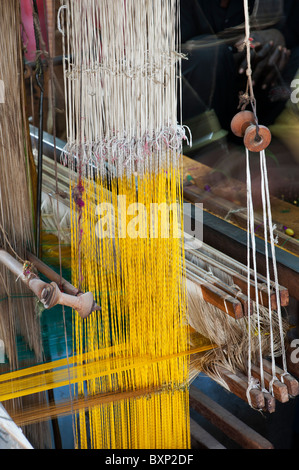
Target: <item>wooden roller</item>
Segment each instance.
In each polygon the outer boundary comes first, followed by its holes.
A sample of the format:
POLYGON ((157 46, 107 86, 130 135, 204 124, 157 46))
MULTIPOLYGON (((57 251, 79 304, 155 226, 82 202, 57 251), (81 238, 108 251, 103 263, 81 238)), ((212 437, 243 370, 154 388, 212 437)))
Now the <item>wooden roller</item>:
POLYGON ((47 283, 43 281, 34 273, 24 274, 24 266, 20 263, 12 256, 4 250, 0 248, 0 263, 4 265, 13 273, 34 293, 43 304, 46 309, 49 309, 58 304, 70 307, 78 312, 78 314, 83 318, 87 318, 94 310, 98 310, 101 308, 95 304, 94 298, 92 292, 80 293, 80 292, 76 295, 71 295, 61 292, 58 286, 55 282, 47 283))
POLYGON ((244 144, 246 148, 250 151, 255 152, 259 152, 266 149, 269 145, 271 141, 271 132, 267 127, 260 125, 257 128, 256 124, 255 119, 253 112, 246 110, 241 111, 235 115, 231 122, 231 129, 234 134, 239 137, 243 137, 244 144))

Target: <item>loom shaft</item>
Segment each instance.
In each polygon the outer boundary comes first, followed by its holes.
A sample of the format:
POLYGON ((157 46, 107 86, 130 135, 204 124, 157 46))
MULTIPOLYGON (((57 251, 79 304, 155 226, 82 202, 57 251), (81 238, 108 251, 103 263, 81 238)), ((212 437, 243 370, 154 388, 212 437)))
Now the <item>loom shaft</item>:
POLYGON ((86 318, 92 311, 94 307, 94 301, 93 294, 90 292, 77 296, 66 294, 61 292, 58 286, 54 281, 50 285, 38 278, 35 274, 25 275, 23 265, 15 259, 8 253, 4 250, 0 250, 0 262, 3 264, 13 273, 26 284, 31 291, 35 294, 44 305, 46 309, 51 308, 58 304, 70 307, 77 311, 82 318, 86 318))

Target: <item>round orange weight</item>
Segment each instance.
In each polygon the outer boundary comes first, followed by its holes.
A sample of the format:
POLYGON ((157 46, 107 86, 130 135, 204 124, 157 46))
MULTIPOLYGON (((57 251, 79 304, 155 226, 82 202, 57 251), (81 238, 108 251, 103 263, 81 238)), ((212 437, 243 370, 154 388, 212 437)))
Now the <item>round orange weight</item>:
POLYGON ((251 125, 246 129, 244 137, 244 144, 246 148, 250 151, 255 152, 259 152, 266 149, 269 145, 271 141, 271 134, 270 130, 266 127, 261 125, 259 127, 258 134, 258 138, 257 135, 256 125, 251 125))
POLYGON ((255 120, 253 112, 246 110, 242 111, 241 111, 235 115, 231 122, 231 129, 234 134, 239 137, 243 137, 245 134, 246 129, 251 125, 255 123, 255 120))

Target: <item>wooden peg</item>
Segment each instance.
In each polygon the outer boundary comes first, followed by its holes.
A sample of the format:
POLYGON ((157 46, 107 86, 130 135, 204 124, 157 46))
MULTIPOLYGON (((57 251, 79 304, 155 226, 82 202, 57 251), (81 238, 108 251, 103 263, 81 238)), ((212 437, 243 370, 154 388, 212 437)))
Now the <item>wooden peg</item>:
MULTIPOLYGON (((287 386, 279 381, 280 380, 275 380, 273 383, 273 394, 276 399, 282 403, 288 402, 289 401, 289 397, 288 390, 287 386)), ((260 381, 261 381, 261 373, 260 368, 255 365, 252 364, 251 367, 252 376, 260 381)), ((265 385, 268 389, 270 387, 270 383, 272 379, 272 375, 265 371, 264 372, 264 379, 265 385)))
MULTIPOLYGON (((275 366, 275 372, 278 379, 287 386, 289 395, 294 397, 299 395, 299 382, 290 374, 284 374, 283 370, 277 366, 275 366)), ((264 370, 270 374, 272 374, 272 367, 271 362, 265 359, 263 359, 263 366, 264 370)))

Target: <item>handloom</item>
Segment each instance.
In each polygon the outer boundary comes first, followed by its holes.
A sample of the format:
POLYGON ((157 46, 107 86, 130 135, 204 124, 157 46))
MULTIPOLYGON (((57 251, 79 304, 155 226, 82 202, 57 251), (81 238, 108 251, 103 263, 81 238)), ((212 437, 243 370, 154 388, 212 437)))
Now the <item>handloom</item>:
MULTIPOLYGON (((10 372, 0 376, 0 400, 12 400, 70 385, 71 399, 60 403, 26 407, 11 413, 15 421, 21 426, 45 421, 50 417, 72 415, 75 429, 75 447, 81 448, 190 448, 189 385, 199 372, 203 371, 229 389, 239 373, 239 395, 255 408, 273 411, 272 395, 285 402, 280 389, 287 389, 287 397, 298 394, 298 388, 288 373, 284 361, 282 372, 276 367, 274 358, 284 353, 285 325, 281 317, 281 305, 286 305, 285 289, 278 284, 278 279, 263 278, 257 273, 253 255, 253 268, 241 266, 184 233, 182 195, 182 142, 188 139, 187 130, 177 122, 178 77, 182 58, 178 45, 178 0, 156 1, 69 0, 62 4, 58 17, 58 27, 64 40, 64 68, 67 117, 67 142, 61 156, 61 174, 67 175, 64 213, 67 217, 71 252, 72 285, 59 277, 30 253, 34 247, 28 246, 19 261, 29 260, 36 270, 65 290, 59 297, 60 304, 73 306, 73 354, 62 359, 10 372), (84 315, 77 307, 82 297, 88 295, 91 304, 84 315), (65 301, 68 292, 73 297, 72 304, 65 301), (271 356, 272 364, 264 360, 271 356)), ((274 246, 271 210, 268 203, 265 158, 261 150, 261 162, 271 246, 274 246)), ((250 195, 250 171, 248 171, 248 247, 255 242, 251 224, 254 216, 250 195)), ((48 162, 53 178, 44 182, 44 187, 53 185, 53 200, 58 197, 55 186, 56 169, 48 162)), ((38 281, 37 274, 20 270, 18 286, 24 278, 38 281)), ((254 127, 254 137, 261 129, 253 112, 249 127, 254 127)), ((46 297, 40 296, 47 309, 46 297)))

